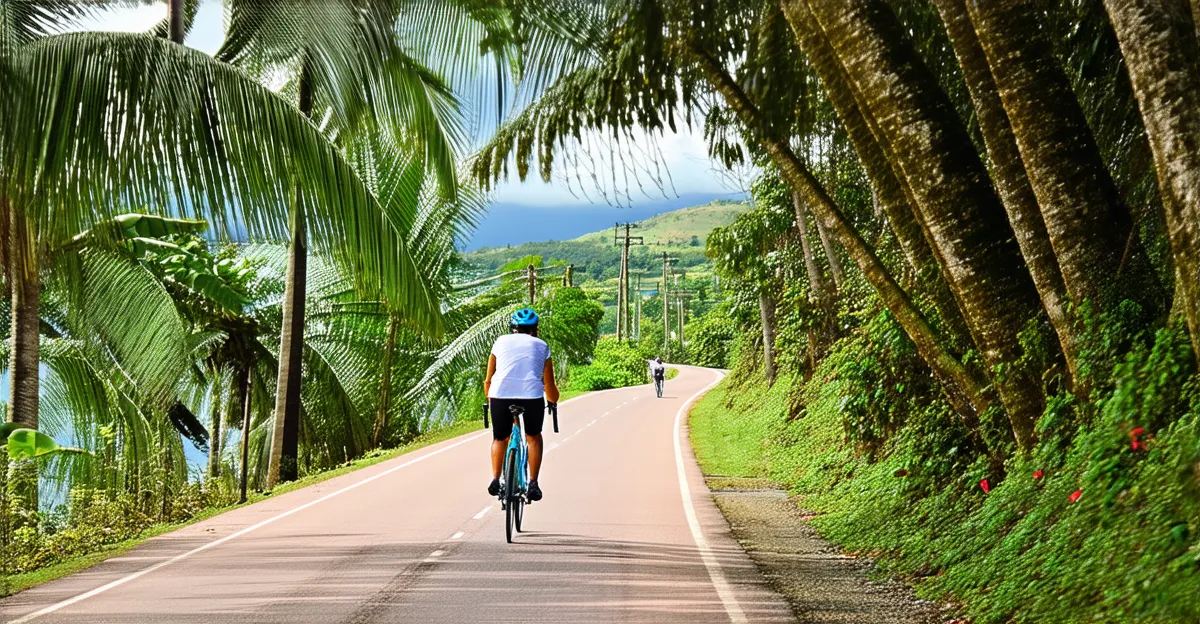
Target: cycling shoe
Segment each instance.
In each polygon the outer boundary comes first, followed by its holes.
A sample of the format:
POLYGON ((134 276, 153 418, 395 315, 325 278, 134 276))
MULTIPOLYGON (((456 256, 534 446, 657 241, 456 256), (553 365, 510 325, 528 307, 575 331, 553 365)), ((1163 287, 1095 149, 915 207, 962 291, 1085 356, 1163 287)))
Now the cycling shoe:
POLYGON ((527 494, 528 497, 531 502, 535 502, 540 500, 543 498, 543 494, 537 482, 534 481, 530 483, 527 494))
POLYGON ((499 478, 494 478, 489 485, 487 490, 489 495, 493 496, 497 496, 499 494, 501 486, 499 478))

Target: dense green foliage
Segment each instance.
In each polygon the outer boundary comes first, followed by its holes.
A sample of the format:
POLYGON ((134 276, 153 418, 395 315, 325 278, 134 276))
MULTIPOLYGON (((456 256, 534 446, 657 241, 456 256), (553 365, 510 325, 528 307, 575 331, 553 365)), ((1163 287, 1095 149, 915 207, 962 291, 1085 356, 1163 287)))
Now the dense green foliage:
POLYGON ((647 383, 648 364, 636 347, 628 341, 619 341, 612 337, 604 337, 596 344, 594 356, 589 364, 571 368, 568 388, 573 390, 590 391, 624 387, 647 383))
POLYGON ((900 386, 922 381, 904 363, 908 349, 896 344, 894 324, 881 317, 836 344, 808 382, 798 375, 782 378, 769 388, 759 375, 741 369, 697 405, 691 423, 698 458, 708 474, 768 477, 789 487, 822 533, 852 551, 875 554, 885 568, 913 579, 922 597, 960 601, 975 622, 1192 622, 1200 616, 1194 596, 1200 589, 1200 559, 1195 532, 1200 513, 1200 397, 1195 382, 1179 374, 1194 365, 1187 340, 1177 331, 1160 331, 1152 346, 1129 353, 1116 370, 1115 388, 1090 408, 1065 394, 1055 399, 1040 424, 1043 442, 1031 456, 1011 461, 1002 480, 966 451, 961 427, 946 410, 920 400, 928 392, 900 386))
MULTIPOLYGON (((646 270, 652 274, 661 272, 661 254, 666 251, 679 259, 678 266, 688 268, 706 264, 703 247, 703 242, 714 227, 725 226, 748 207, 741 202, 717 201, 710 204, 681 209, 652 217, 636 223, 634 235, 643 236, 648 245, 631 247, 630 265, 632 270, 646 270)), ((565 241, 530 242, 507 247, 485 248, 463 255, 464 262, 482 272, 499 271, 515 258, 525 256, 540 256, 547 262, 562 262, 575 264, 578 283, 612 279, 618 276, 620 256, 614 245, 612 228, 565 241)))
POLYGON ((687 325, 687 341, 684 351, 687 360, 681 363, 713 368, 728 368, 737 358, 735 341, 738 336, 738 327, 735 321, 729 316, 726 308, 722 305, 687 325))

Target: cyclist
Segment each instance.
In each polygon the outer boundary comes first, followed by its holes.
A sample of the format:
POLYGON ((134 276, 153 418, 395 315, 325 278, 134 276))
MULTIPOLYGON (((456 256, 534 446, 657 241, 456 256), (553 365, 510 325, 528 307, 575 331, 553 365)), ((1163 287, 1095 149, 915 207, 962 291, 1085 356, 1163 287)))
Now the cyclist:
POLYGON ((662 361, 661 357, 657 357, 652 361, 650 363, 650 370, 654 383, 657 395, 661 398, 664 384, 666 368, 662 361))
POLYGON ((546 404, 555 405, 559 398, 559 390, 555 382, 553 364, 547 343, 538 338, 538 316, 532 309, 524 308, 514 313, 510 320, 510 333, 499 337, 494 344, 489 358, 484 386, 492 418, 494 440, 491 447, 491 458, 493 477, 487 492, 494 497, 499 494, 502 465, 512 429, 509 407, 515 405, 524 408, 524 421, 529 453, 530 482, 527 494, 530 501, 539 501, 543 495, 538 483, 543 451, 542 429, 546 404))

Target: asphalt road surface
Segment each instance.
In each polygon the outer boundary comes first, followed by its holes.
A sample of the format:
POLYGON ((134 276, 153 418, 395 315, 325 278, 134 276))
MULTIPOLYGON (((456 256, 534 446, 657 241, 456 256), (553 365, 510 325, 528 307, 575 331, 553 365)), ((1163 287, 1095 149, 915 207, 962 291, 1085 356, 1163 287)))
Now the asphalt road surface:
POLYGON ((794 622, 786 602, 770 589, 750 560, 729 534, 728 526, 712 502, 686 439, 686 407, 719 379, 719 372, 684 367, 658 400, 651 385, 589 394, 560 405, 561 434, 545 433, 547 449, 541 481, 546 499, 527 508, 524 529, 512 545, 505 542, 504 517, 496 500, 487 496, 489 432, 468 434, 344 476, 242 508, 153 539, 132 551, 85 571, 0 601, 0 621, 50 623, 113 623, 476 622, 794 622))

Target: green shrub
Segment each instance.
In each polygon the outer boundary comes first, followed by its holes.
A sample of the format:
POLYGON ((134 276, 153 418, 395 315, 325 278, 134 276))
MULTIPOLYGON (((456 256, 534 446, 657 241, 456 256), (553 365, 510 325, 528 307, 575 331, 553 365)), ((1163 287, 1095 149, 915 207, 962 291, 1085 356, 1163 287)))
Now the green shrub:
POLYGON ((692 322, 686 329, 687 346, 685 350, 687 363, 694 365, 715 368, 728 368, 735 359, 730 357, 732 347, 738 335, 736 323, 728 313, 726 306, 720 306, 692 322))
POLYGON ((569 387, 575 390, 589 391, 623 387, 647 383, 647 363, 634 345, 628 342, 619 341, 612 337, 604 337, 597 342, 592 363, 585 366, 576 366, 571 368, 569 387))
POLYGON ((879 316, 836 344, 809 381, 785 376, 769 389, 759 374, 732 376, 699 403, 691 419, 697 456, 707 471, 744 476, 768 476, 790 488, 804 508, 817 514, 813 524, 825 536, 850 551, 872 553, 884 569, 913 579, 922 598, 956 602, 976 624, 1109 622, 1192 623, 1200 621, 1200 468, 1200 402, 1190 346, 1183 332, 1160 331, 1152 345, 1131 350, 1116 367, 1112 387, 1094 403, 1081 403, 1068 395, 1052 397, 1039 426, 1040 445, 1029 457, 1011 456, 1000 476, 977 451, 966 451, 960 422, 919 379, 928 375, 903 366, 908 349, 888 339, 890 320, 879 316), (863 452, 865 439, 872 439, 873 452, 863 452), (989 477, 988 494, 979 484, 989 477), (788 397, 800 397, 798 410, 788 397))

